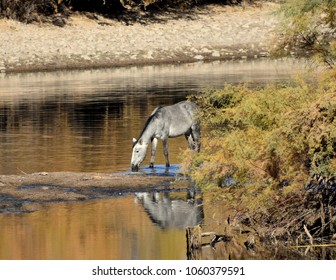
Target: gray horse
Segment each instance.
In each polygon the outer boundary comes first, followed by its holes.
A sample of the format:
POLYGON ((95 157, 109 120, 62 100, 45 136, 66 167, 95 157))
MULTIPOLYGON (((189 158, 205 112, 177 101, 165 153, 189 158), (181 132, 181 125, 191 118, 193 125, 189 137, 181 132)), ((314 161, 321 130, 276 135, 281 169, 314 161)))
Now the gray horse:
POLYGON ((133 146, 131 164, 131 171, 138 171, 140 165, 146 157, 148 145, 152 142, 151 158, 149 167, 153 168, 157 144, 157 139, 161 139, 163 141, 164 153, 166 163, 166 167, 170 167, 168 156, 168 138, 176 137, 184 135, 188 141, 189 148, 198 152, 200 149, 200 140, 201 136, 200 131, 200 125, 196 115, 197 106, 193 102, 187 101, 183 101, 173 105, 162 107, 158 107, 155 109, 147 120, 143 129, 138 139, 133 138, 133 146))

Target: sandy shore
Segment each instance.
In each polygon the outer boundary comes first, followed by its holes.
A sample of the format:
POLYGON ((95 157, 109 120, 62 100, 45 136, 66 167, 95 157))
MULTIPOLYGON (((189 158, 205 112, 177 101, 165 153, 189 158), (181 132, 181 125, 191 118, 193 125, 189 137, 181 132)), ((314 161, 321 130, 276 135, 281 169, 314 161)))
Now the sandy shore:
POLYGON ((148 64, 187 62, 209 60, 242 59, 268 56, 268 45, 277 21, 271 11, 275 8, 275 4, 265 4, 261 7, 243 7, 209 6, 196 10, 189 14, 177 15, 168 13, 157 16, 155 20, 139 23, 126 24, 120 21, 104 18, 93 20, 81 15, 73 15, 68 21, 67 25, 63 28, 46 24, 33 24, 27 25, 15 21, 3 19, 0 20, 0 71, 5 72, 66 69, 148 64))

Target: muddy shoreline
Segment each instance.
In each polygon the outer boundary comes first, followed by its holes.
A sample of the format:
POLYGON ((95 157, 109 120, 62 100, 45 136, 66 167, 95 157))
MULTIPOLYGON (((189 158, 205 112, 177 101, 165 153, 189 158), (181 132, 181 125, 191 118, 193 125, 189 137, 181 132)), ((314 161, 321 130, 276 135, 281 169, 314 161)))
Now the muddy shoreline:
POLYGON ((34 203, 66 202, 83 201, 95 199, 102 199, 112 197, 125 195, 137 192, 162 191, 178 191, 184 188, 186 184, 173 184, 176 180, 174 176, 153 176, 142 174, 104 173, 53 172, 49 173, 45 172, 17 175, 0 175, 0 213, 12 213, 31 212, 34 203))
POLYGON ((212 5, 192 10, 190 14, 176 15, 168 12, 159 15, 153 19, 127 24, 118 20, 100 17, 96 20, 89 18, 82 14, 73 14, 65 27, 59 27, 44 23, 25 24, 7 19, 0 19, 0 72, 5 73, 16 72, 45 71, 69 69, 83 69, 144 65, 222 60, 232 60, 267 57, 272 46, 272 40, 277 21, 272 12, 276 8, 276 4, 265 3, 261 6, 253 6, 235 7, 216 5, 212 5))

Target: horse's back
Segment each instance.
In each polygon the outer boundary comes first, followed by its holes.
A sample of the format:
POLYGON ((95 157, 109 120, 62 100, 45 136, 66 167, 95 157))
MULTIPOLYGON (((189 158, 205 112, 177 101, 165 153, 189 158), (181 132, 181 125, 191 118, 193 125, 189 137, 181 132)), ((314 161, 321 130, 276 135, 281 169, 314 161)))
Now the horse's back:
POLYGON ((196 110, 197 110, 197 105, 194 103, 190 101, 181 101, 181 102, 168 106, 162 108, 165 108, 173 114, 177 117, 180 117, 181 114, 185 115, 190 116, 190 118, 194 119, 196 110))
POLYGON ((197 108, 196 104, 190 101, 183 101, 172 105, 160 108, 162 116, 162 120, 169 126, 169 137, 176 137, 185 134, 197 120, 196 119, 196 112, 197 108))

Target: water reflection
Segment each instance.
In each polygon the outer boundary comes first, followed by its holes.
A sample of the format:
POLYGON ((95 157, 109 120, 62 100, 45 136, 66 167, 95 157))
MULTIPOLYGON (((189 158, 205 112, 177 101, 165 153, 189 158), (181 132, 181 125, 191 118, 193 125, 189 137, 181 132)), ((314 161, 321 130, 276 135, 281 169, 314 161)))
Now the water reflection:
MULTIPOLYGON (((264 83, 277 80, 286 80, 301 64, 293 61, 256 61, 190 64, 180 65, 137 67, 97 70, 44 73, 30 73, 1 76, 0 81, 0 155, 2 159, 0 166, 0 174, 11 174, 47 171, 95 171, 106 172, 127 170, 129 167, 132 138, 138 136, 147 117, 156 106, 172 104, 185 99, 186 95, 195 93, 207 87, 222 87, 225 82, 232 83, 245 82, 264 83)), ((178 163, 180 150, 188 147, 183 137, 170 141, 170 155, 172 163, 178 163)), ((163 163, 162 146, 160 142, 157 163, 163 163)))
MULTIPOLYGON (((0 215, 0 259, 185 259, 185 249, 184 230, 173 226, 162 229, 153 224, 146 210, 140 203, 134 203, 134 196, 127 196, 105 200, 101 200, 85 202, 49 204, 42 206, 34 206, 38 211, 27 214, 12 214, 0 215)), ((175 198, 165 194, 166 198, 173 203, 175 214, 183 212, 185 216, 195 215, 187 213, 195 211, 192 207, 184 207, 180 196, 178 205, 174 204, 175 198), (182 205, 183 209, 179 210, 174 207, 178 208, 182 205)))
POLYGON ((151 193, 135 193, 135 202, 142 205, 148 215, 154 224, 158 225, 162 229, 176 228, 184 230, 188 226, 195 226, 203 222, 204 216, 202 202, 201 198, 195 199, 194 196, 189 194, 190 201, 186 201, 180 197, 172 198, 170 194, 166 192, 161 193, 157 192, 151 193))

